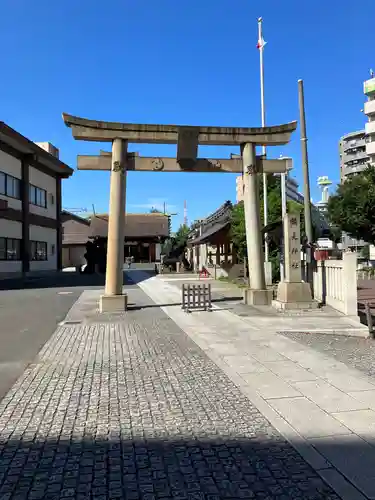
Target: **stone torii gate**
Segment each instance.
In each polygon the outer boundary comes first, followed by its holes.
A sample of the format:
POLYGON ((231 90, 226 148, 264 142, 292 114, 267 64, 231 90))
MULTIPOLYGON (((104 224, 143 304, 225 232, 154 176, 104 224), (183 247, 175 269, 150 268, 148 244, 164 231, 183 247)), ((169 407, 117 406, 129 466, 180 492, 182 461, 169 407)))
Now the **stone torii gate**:
POLYGON ((297 121, 277 126, 251 128, 134 124, 88 120, 63 113, 63 119, 66 125, 71 128, 73 137, 78 140, 112 143, 112 152, 101 151, 98 156, 78 156, 78 170, 111 170, 110 188, 107 263, 105 291, 100 300, 100 312, 123 312, 127 306, 127 296, 123 292, 124 230, 126 199, 126 174, 127 170, 165 172, 221 172, 244 173, 244 200, 247 248, 250 280, 250 287, 247 293, 247 303, 257 305, 271 304, 271 292, 266 289, 257 177, 259 173, 281 173, 287 171, 289 160, 274 160, 256 156, 256 145, 277 146, 288 144, 292 132, 296 131, 297 121), (177 158, 141 157, 135 153, 128 153, 128 143, 177 144, 177 158), (199 145, 239 145, 241 149, 241 156, 224 159, 206 159, 197 157, 199 145))

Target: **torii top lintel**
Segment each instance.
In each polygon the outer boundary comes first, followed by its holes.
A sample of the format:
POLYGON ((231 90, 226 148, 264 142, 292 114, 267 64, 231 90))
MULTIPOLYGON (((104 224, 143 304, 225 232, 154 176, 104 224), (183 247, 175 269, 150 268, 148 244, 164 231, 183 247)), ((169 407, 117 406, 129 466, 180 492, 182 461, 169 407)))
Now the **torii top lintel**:
POLYGON ((101 142, 111 142, 117 138, 122 138, 131 143, 178 144, 187 144, 218 145, 239 145, 247 143, 270 146, 285 145, 290 141, 290 136, 296 129, 297 125, 296 121, 281 125, 273 126, 248 128, 230 127, 213 127, 149 124, 133 124, 117 122, 111 122, 92 120, 73 116, 63 113, 63 119, 66 125, 72 129, 73 137, 78 140, 101 142))

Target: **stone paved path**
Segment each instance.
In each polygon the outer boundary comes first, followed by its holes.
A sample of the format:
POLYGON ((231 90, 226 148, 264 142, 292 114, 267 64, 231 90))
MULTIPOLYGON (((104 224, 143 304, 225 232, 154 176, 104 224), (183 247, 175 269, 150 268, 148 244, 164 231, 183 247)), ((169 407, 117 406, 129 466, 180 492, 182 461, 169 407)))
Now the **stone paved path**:
POLYGON ((0 499, 94 499, 101 500, 114 498, 135 499, 215 500, 248 498, 261 499, 339 499, 334 493, 204 352, 157 307, 129 313, 127 322, 61 326, 42 350, 36 362, 29 367, 0 404, 0 499))
MULTIPOLYGON (((155 278, 144 279, 139 275, 139 285, 162 309, 228 376, 318 473, 326 481, 346 500, 375 499, 375 380, 331 356, 279 335, 280 331, 298 332, 314 330, 315 316, 307 314, 292 316, 266 314, 259 310, 258 314, 241 317, 226 309, 215 308, 212 313, 202 311, 185 314, 177 303, 182 295, 178 287, 155 278)), ((320 318, 320 322, 330 320, 334 328, 330 334, 337 330, 334 316, 325 315, 320 318)))
POLYGON ((375 379, 375 340, 370 338, 361 338, 310 333, 311 334, 292 332, 294 333, 282 333, 287 337, 312 348, 319 352, 329 355, 342 362, 358 370, 375 379))

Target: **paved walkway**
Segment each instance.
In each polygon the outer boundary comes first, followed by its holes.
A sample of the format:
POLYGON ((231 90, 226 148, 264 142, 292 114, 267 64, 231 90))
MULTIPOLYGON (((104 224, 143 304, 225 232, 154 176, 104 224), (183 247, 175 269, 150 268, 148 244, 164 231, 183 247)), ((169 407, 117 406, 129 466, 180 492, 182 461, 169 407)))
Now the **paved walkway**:
POLYGON ((0 403, 0 499, 143 499, 210 500, 247 498, 262 499, 354 499, 375 498, 375 454, 372 445, 370 398, 364 403, 364 394, 371 395, 375 386, 365 377, 288 339, 279 339, 261 322, 239 318, 227 311, 187 315, 177 306, 158 307, 154 304, 176 303, 180 296, 179 289, 156 278, 149 279, 136 270, 132 275, 141 288, 128 290, 132 309, 125 315, 117 317, 98 316, 94 307, 99 291, 85 291, 67 318, 44 347, 37 358, 0 403), (336 470, 338 469, 367 495, 362 494, 336 470), (349 386, 353 395, 345 393, 349 386))
MULTIPOLYGON (((190 315, 184 314, 177 305, 162 308, 241 389, 269 420, 299 451, 310 464, 327 480, 340 482, 339 471, 368 498, 375 498, 375 384, 375 380, 325 354, 277 334, 286 328, 296 331, 315 328, 309 316, 286 317, 260 314, 241 318, 225 310, 217 310, 211 313, 199 312, 190 315)), ((154 278, 140 283, 141 288, 157 303, 176 303, 181 292, 176 285, 154 278)), ((348 491, 339 490, 341 495, 348 498, 354 498, 347 483, 348 491)))
POLYGON ((363 317, 363 321, 367 324, 367 319, 365 315, 365 304, 368 303, 370 307, 371 313, 372 311, 373 323, 375 320, 375 279, 366 279, 368 280, 358 279, 358 308, 362 317, 363 317))

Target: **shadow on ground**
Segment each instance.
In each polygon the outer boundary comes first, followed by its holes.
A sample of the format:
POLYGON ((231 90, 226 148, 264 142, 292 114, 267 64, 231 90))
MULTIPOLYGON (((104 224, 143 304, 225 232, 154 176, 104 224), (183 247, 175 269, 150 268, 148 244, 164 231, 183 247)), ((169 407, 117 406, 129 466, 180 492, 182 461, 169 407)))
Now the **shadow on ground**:
MULTIPOLYGON (((60 272, 36 277, 14 278, 9 278, 0 280, 0 290, 40 289, 47 288, 70 288, 79 287, 83 288, 98 287, 104 287, 105 283, 105 276, 102 274, 82 274, 74 272, 60 272)), ((124 270, 124 285, 130 285, 135 284, 131 278, 124 270)), ((151 271, 143 271, 143 274, 148 277, 153 276, 155 273, 151 271)), ((138 282, 143 280, 138 278, 138 282)))
MULTIPOLYGON (((248 438, 234 438, 223 439, 215 435, 198 438, 177 436, 172 439, 162 435, 157 438, 130 437, 129 426, 124 423, 106 436, 105 430, 95 437, 86 429, 86 437, 74 439, 75 430, 71 439, 58 438, 46 440, 39 431, 33 440, 25 436, 18 440, 1 438, 0 477, 0 499, 38 499, 53 500, 62 498, 79 500, 90 499, 120 499, 133 500, 174 499, 178 500, 265 499, 283 500, 292 499, 340 499, 284 439, 273 436, 252 436, 248 438)), ((339 445, 335 451, 341 454, 339 445)), ((350 450, 342 449, 345 454, 350 450)))
MULTIPOLYGON (((181 300, 180 302, 161 304, 157 304, 153 303, 145 304, 138 305, 134 303, 129 303, 127 309, 130 311, 134 311, 148 309, 157 309, 161 307, 182 306, 181 300)), ((217 299, 212 298, 211 302, 212 304, 219 303, 229 303, 233 302, 238 303, 238 297, 222 297, 217 299)), ((217 310, 214 307, 212 310, 213 311, 217 310)), ((221 307, 220 310, 224 310, 221 307)), ((225 309, 230 309, 229 307, 225 309)))

